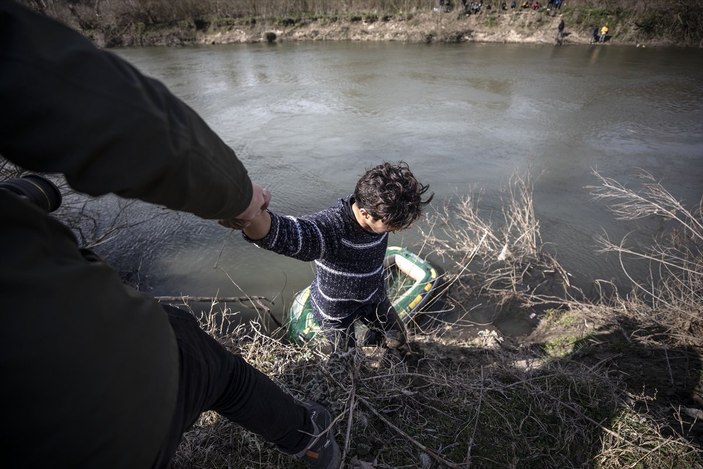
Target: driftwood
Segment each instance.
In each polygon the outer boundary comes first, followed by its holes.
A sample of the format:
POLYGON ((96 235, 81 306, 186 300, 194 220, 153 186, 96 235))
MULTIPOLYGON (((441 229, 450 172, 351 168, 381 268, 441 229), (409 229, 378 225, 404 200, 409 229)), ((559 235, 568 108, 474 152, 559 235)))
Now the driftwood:
POLYGON ((216 303, 232 303, 249 304, 259 313, 263 312, 267 316, 273 320, 278 327, 282 327, 282 323, 274 315, 271 310, 273 302, 267 298, 262 296, 219 297, 201 296, 193 296, 183 295, 181 296, 155 296, 154 298, 160 302, 178 302, 186 304, 193 302, 216 303))

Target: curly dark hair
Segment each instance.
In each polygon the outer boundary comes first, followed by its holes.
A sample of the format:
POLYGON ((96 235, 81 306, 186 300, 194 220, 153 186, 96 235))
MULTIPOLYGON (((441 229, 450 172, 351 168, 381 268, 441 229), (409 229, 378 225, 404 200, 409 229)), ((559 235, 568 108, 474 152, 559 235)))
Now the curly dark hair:
POLYGON ((358 206, 367 210, 373 218, 382 220, 385 224, 396 230, 408 228, 422 213, 422 208, 430 202, 435 194, 430 194, 426 201, 421 198, 429 189, 429 185, 423 185, 416 179, 405 162, 400 161, 394 164, 386 162, 368 170, 358 181, 354 193, 354 199, 358 206))

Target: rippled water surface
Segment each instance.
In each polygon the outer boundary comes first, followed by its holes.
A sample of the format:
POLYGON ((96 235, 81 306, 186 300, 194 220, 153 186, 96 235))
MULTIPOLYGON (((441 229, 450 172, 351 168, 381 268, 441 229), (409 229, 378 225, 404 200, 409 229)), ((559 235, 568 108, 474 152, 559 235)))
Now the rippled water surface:
MULTIPOLYGON (((483 189, 482 206, 489 211, 498 209, 500 195, 512 174, 528 171, 536 178, 534 200, 544 239, 569 271, 585 285, 593 278, 617 277, 618 268, 609 260, 594 254, 594 236, 605 232, 617 239, 635 226, 613 221, 601 204, 594 202, 585 186, 597 183, 592 170, 632 185, 637 168, 648 171, 691 206, 703 195, 703 51, 697 50, 596 46, 549 46, 486 44, 434 45, 341 42, 235 45, 170 49, 159 48, 116 51, 144 72, 163 81, 205 119, 239 155, 255 180, 273 191, 272 210, 298 215, 328 207, 339 197, 350 193, 363 170, 385 159, 408 161, 418 178, 433 188, 436 206, 473 189, 483 189)), ((129 237, 118 238, 105 246, 113 263, 125 271, 138 268, 141 285, 160 295, 241 295, 240 288, 250 294, 275 298, 280 306, 312 278, 311 266, 260 250, 212 222, 140 205, 132 208, 135 219, 157 217, 137 227, 129 237)), ((392 236, 391 242, 417 246, 421 243, 416 230, 392 236)))

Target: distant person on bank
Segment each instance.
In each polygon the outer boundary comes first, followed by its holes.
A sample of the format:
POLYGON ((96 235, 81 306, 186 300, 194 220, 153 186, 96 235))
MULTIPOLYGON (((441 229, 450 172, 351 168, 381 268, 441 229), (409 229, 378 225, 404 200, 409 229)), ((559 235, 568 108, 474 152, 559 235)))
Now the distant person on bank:
POLYGON ((608 24, 606 24, 601 28, 600 33, 600 35, 599 42, 603 43, 604 42, 607 40, 607 37, 609 30, 608 24))
MULTIPOLYGON (((338 468, 340 457, 329 412, 318 403, 297 401, 239 356, 232 354, 201 330, 194 316, 178 308, 160 305, 156 300, 121 283, 118 274, 91 252, 81 249, 71 231, 28 199, 0 189, 0 297, 3 305, 0 326, 0 412, 4 421, 0 433, 0 468, 167 468, 183 434, 205 410, 213 410, 270 441, 282 451, 305 460, 311 468, 338 468)), ((99 50, 81 35, 10 0, 0 3, 0 154, 24 169, 63 174, 74 189, 94 196, 111 193, 185 211, 207 219, 227 219, 246 224, 268 207, 269 195, 252 183, 237 156, 194 111, 170 93, 162 83, 146 77, 115 54, 99 50)))

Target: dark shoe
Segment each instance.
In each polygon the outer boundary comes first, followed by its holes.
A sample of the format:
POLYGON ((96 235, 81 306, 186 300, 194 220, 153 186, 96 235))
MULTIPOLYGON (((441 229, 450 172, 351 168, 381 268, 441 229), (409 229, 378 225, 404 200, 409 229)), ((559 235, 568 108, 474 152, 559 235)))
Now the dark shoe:
POLYGON ((306 448, 295 456, 306 462, 311 469, 339 469, 341 456, 340 448, 335 440, 336 427, 330 414, 323 406, 315 402, 310 401, 302 404, 308 411, 313 427, 311 441, 306 448))

